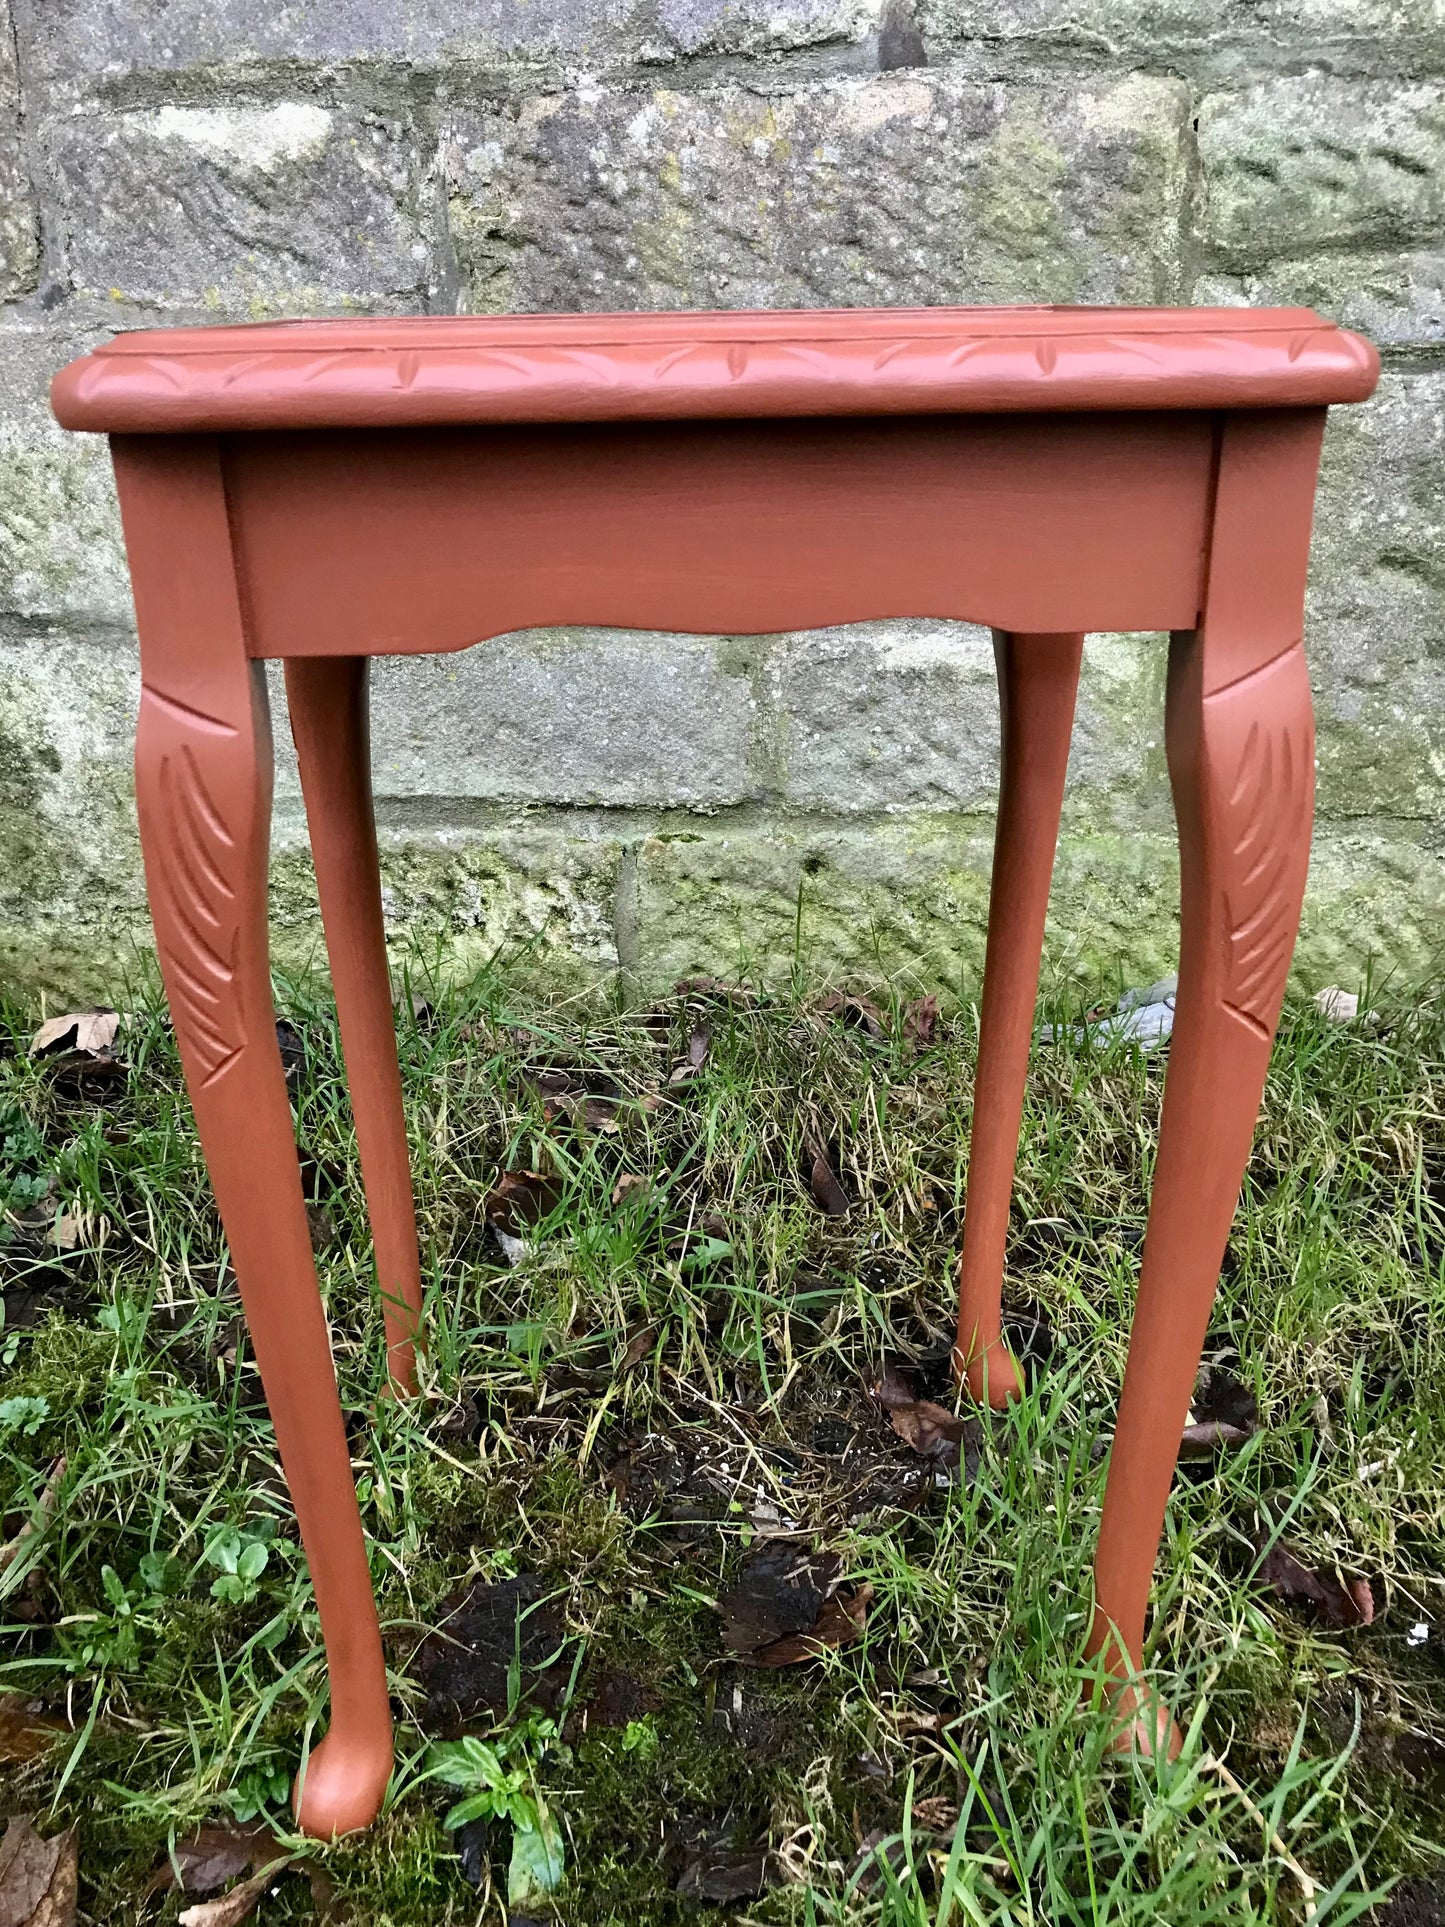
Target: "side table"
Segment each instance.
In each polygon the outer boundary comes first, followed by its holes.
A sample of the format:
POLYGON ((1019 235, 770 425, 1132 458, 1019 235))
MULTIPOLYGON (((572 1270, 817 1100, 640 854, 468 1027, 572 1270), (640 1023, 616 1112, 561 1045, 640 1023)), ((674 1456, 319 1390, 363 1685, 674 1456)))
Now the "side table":
POLYGON ((332 1687, 331 1725, 297 1787, 299 1824, 321 1837, 367 1825, 379 1809, 394 1755, 384 1662, 273 1022, 266 909, 272 754, 262 660, 283 659, 397 1392, 413 1390, 421 1286, 381 910, 368 758, 367 663, 373 655, 451 651, 524 626, 581 623, 697 633, 765 633, 905 615, 992 624, 1003 711, 1003 760, 962 1260, 956 1369, 975 1395, 1001 1405, 1019 1391, 998 1318, 1007 1218, 1083 632, 1170 631, 1166 735, 1182 862, 1180 980, 1153 1194, 1096 1560, 1092 1653, 1104 1655, 1123 1741, 1173 1749, 1178 1733, 1141 1684, 1147 1596, 1171 1478, 1291 960, 1310 850, 1314 742, 1301 610, 1325 408, 1369 396, 1379 373, 1374 349, 1307 310, 1001 309, 304 322, 125 334, 60 371, 51 395, 61 425, 110 435, 143 654, 135 773, 148 892, 181 1057, 316 1591, 332 1687))

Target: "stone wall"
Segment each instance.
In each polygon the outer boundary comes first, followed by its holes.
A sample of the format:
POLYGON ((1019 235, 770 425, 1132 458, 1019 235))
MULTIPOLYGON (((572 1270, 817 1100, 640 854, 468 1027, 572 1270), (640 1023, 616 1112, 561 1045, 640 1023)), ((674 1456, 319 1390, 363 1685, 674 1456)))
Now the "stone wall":
MULTIPOLYGON (((1437 0, 922 0, 666 0, 7 0, 0 0, 0 965, 11 978, 73 994, 113 987, 145 925, 127 768, 137 679, 124 564, 104 448, 54 428, 44 398, 52 370, 117 326, 291 315, 607 307, 1031 301, 1309 303, 1374 335, 1388 366, 1377 400, 1330 427, 1309 621, 1320 722, 1319 822, 1300 972, 1305 983, 1429 969, 1445 928, 1440 862, 1445 773, 1445 4, 1437 0)), ((691 970, 785 972, 800 944, 814 967, 866 980, 893 970, 965 995, 976 985, 994 801, 997 714, 987 638, 954 625, 900 621, 800 636, 707 639, 574 631, 521 634, 462 656, 382 664, 376 673, 377 786, 393 929, 465 958, 520 949, 529 968, 566 981, 620 970, 641 989, 691 970)), ((1177 883, 1162 742, 1160 638, 1091 638, 1052 920, 1052 969, 1146 980, 1171 965, 1177 883)), ((281 953, 307 955, 317 931, 284 727, 274 907, 281 953)))

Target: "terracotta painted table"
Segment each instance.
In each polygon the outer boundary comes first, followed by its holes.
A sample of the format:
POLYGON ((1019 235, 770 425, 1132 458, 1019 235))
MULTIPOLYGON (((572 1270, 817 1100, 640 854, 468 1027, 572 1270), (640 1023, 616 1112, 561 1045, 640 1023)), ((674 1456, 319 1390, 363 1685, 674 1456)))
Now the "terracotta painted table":
POLYGON ((973 1393, 1001 1404, 1019 1385, 998 1321, 1008 1207, 1083 631, 1170 631, 1166 744, 1180 834, 1181 973, 1153 1197, 1097 1555, 1093 1645, 1118 1680, 1123 1722, 1146 1747, 1175 1742, 1139 1681, 1149 1587, 1170 1481, 1290 963, 1310 848, 1314 753, 1301 609, 1325 407, 1368 397, 1378 376, 1374 350, 1307 311, 994 309, 329 322, 128 334, 61 371, 52 393, 62 425, 111 435, 143 655, 136 784, 150 901, 180 1052, 316 1590, 330 1671, 332 1721, 299 1786, 300 1824, 322 1836, 368 1824, 381 1803, 394 1749, 384 1665, 273 1021, 265 910, 272 759, 262 659, 283 658, 397 1390, 412 1389, 421 1286, 381 913, 368 761, 367 658, 452 650, 525 626, 582 623, 701 633, 775 632, 904 615, 992 624, 1003 708, 1003 759, 955 1361, 973 1393))

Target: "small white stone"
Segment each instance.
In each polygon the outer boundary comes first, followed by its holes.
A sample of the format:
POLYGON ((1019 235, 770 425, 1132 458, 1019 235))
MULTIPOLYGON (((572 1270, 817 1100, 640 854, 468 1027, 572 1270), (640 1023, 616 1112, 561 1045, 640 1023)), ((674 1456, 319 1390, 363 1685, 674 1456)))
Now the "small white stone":
POLYGON ((1358 1015, 1358 998, 1356 994, 1348 992, 1337 986, 1329 986, 1316 993, 1314 1002, 1326 1018, 1334 1022, 1348 1022, 1358 1015))

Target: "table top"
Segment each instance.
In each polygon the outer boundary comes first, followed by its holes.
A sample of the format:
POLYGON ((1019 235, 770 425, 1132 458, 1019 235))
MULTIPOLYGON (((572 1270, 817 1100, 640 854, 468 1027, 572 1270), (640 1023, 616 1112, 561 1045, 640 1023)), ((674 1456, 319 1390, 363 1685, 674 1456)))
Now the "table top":
POLYGON ((1289 407, 1363 400, 1374 390, 1380 364, 1372 345, 1306 309, 993 307, 967 308, 598 314, 309 321, 125 332, 60 371, 52 385, 52 407, 63 427, 104 432, 173 433, 540 422, 1289 407))

